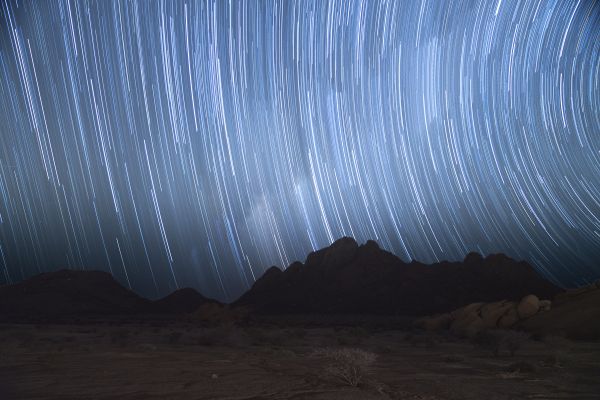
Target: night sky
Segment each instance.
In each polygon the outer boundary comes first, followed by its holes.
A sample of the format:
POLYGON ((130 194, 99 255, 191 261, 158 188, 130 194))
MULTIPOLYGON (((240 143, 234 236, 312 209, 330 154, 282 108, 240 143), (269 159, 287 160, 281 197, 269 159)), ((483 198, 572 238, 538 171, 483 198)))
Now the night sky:
POLYGON ((122 284, 153 298, 190 285, 209 296, 230 301, 243 292, 271 265, 286 266, 342 236, 353 236, 360 242, 372 239, 404 260, 434 261, 463 259, 470 250, 485 254, 501 252, 530 262, 549 279, 564 285, 578 285, 600 277, 600 1, 505 0, 285 1, 10 1, 0 1, 0 283, 17 281, 40 272, 62 268, 110 270, 122 284))

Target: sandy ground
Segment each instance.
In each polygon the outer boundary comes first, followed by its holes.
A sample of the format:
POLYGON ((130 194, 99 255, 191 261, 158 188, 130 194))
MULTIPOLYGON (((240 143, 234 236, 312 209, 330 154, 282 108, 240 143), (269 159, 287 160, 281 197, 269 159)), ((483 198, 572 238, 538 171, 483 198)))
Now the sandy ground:
POLYGON ((0 325, 0 399, 311 399, 600 399, 600 343, 577 343, 555 338, 525 341, 512 358, 506 351, 496 358, 488 348, 455 338, 390 330, 366 330, 362 328, 290 327, 286 328, 270 326, 201 328, 194 324, 114 323, 80 325, 0 325), (339 366, 327 354, 340 349, 361 349, 376 358, 372 364, 360 365, 361 383, 355 388, 332 373, 339 366))

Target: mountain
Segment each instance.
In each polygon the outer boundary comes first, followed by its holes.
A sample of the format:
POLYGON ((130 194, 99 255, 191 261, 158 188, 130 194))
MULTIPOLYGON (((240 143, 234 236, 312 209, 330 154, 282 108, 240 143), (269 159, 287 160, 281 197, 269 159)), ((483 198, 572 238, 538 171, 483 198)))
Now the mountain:
POLYGON ((116 315, 146 313, 151 310, 152 303, 120 285, 110 273, 99 271, 87 271, 61 270, 54 272, 44 273, 12 285, 0 286, 0 317, 5 319, 18 318, 52 318, 70 316, 116 315))
MULTIPOLYGON (((310 313, 323 314, 367 314, 417 316, 446 312, 474 302, 490 302, 500 300, 517 300, 530 293, 546 299, 554 297, 561 289, 539 276, 529 264, 515 261, 501 254, 484 257, 475 253, 469 254, 463 262, 445 262, 429 265, 416 262, 406 263, 394 255, 381 249, 373 240, 360 246, 352 238, 341 238, 328 247, 309 254, 304 263, 294 262, 284 272, 275 267, 270 268, 232 307, 244 306, 254 312, 268 314, 310 313)), ((38 275, 16 284, 0 286, 0 319, 30 319, 68 317, 85 317, 107 315, 146 315, 150 314, 177 315, 194 312, 206 304, 220 304, 214 300, 206 298, 192 288, 180 289, 157 301, 150 301, 121 286, 108 272, 62 270, 38 275)))
POLYGON ((489 302, 506 299, 517 300, 531 292, 542 298, 553 298, 561 289, 539 275, 528 263, 514 260, 502 254, 496 254, 485 257, 472 252, 461 262, 444 262, 428 265, 417 262, 406 263, 394 255, 379 248, 376 242, 370 241, 360 247, 354 239, 345 237, 336 241, 330 246, 309 254, 304 263, 296 262, 283 271, 274 266, 268 269, 262 277, 255 282, 251 289, 234 302, 233 306, 250 306, 256 313, 271 314, 304 313, 332 313, 418 316, 447 312, 473 302, 489 302))
POLYGON ((119 284, 110 273, 99 271, 89 271, 59 270, 59 271, 40 274, 16 284, 0 286, 0 319, 15 320, 44 318, 53 319, 65 317, 83 317, 161 314, 166 315, 184 314, 194 311, 204 304, 218 302, 203 296, 192 288, 180 289, 157 301, 151 301, 141 297, 119 284))
POLYGON ((218 304, 217 300, 206 298, 194 289, 190 288, 183 288, 177 290, 165 297, 154 302, 153 304, 153 308, 155 312, 170 314, 181 314, 194 312, 204 305, 210 303, 218 304))

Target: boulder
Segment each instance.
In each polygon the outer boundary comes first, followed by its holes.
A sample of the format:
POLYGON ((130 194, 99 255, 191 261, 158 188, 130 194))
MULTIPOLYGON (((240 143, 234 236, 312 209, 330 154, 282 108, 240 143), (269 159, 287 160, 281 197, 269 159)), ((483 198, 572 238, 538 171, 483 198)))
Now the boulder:
POLYGON ((450 331, 454 334, 460 336, 466 336, 468 331, 473 329, 472 326, 478 326, 483 323, 477 311, 473 311, 468 314, 464 314, 460 319, 456 319, 451 322, 450 327, 450 331))
POLYGON ((429 331, 437 331, 447 329, 452 321, 452 317, 450 313, 446 313, 428 317, 421 318, 415 321, 415 326, 423 329, 429 331))
POLYGON ((549 300, 540 300, 539 304, 540 306, 540 310, 538 311, 543 312, 550 311, 551 309, 552 302, 549 300))
POLYGON ((480 309, 486 303, 478 302, 476 303, 472 303, 460 308, 455 310, 450 313, 452 317, 453 320, 460 320, 473 313, 474 313, 478 314, 480 309))
POLYGON ((519 320, 519 316, 517 311, 517 307, 511 307, 499 320, 497 324, 498 328, 505 329, 509 328, 516 324, 519 320))
POLYGON ((500 302, 489 303, 484 305, 481 309, 480 315, 483 320, 487 328, 493 328, 497 327, 500 319, 508 310, 515 307, 517 305, 513 302, 505 301, 498 301, 500 302))
POLYGON ((525 319, 530 317, 534 315, 539 311, 540 307, 540 302, 537 296, 533 295, 528 295, 522 298, 517 307, 517 311, 519 319, 525 319))
POLYGON ((490 328, 482 318, 476 315, 471 321, 463 330, 462 335, 463 335, 469 338, 474 338, 480 333, 490 328))

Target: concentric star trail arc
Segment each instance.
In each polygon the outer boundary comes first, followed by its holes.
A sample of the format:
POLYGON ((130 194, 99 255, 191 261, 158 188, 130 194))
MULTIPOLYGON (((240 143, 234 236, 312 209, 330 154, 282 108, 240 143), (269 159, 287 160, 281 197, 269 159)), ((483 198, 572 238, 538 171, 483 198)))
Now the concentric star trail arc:
POLYGON ((428 262, 462 259, 470 250, 486 254, 500 252, 531 262, 542 274, 563 285, 578 285, 600 277, 600 2, 544 0, 360 1, 99 1, 2 1, 0 18, 0 269, 3 282, 14 282, 39 272, 60 268, 105 269, 142 294, 156 298, 182 286, 194 286, 208 296, 230 301, 243 292, 271 265, 285 266, 342 236, 373 240, 404 259, 428 262))

